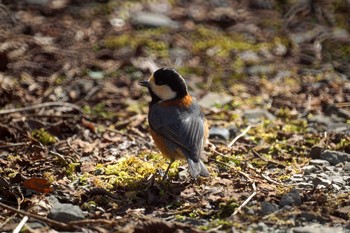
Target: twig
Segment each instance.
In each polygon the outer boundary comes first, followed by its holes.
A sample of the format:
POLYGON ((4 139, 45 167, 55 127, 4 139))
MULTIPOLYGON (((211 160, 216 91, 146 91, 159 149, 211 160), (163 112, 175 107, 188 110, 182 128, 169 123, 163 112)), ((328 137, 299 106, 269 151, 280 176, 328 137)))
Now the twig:
POLYGON ((5 145, 1 145, 0 148, 1 149, 13 147, 15 147, 27 145, 27 143, 9 143, 5 145))
POLYGON ((228 146, 228 147, 232 147, 232 146, 237 140, 243 136, 249 131, 252 126, 251 125, 247 125, 249 126, 240 134, 234 138, 228 146))
POLYGON ((211 159, 209 158, 210 161, 213 161, 217 163, 228 167, 235 170, 237 172, 241 175, 245 177, 249 182, 252 182, 252 180, 249 176, 249 175, 244 172, 238 170, 234 167, 230 165, 220 161, 213 159, 211 159))
POLYGON ((59 106, 69 107, 74 109, 82 113, 82 109, 78 106, 74 104, 65 102, 45 102, 47 103, 42 103, 29 106, 20 108, 16 108, 10 109, 0 110, 0 115, 11 114, 9 113, 23 112, 33 110, 35 109, 48 107, 59 106))
POLYGON ((237 208, 232 215, 233 216, 235 215, 248 203, 257 193, 255 182, 253 182, 252 185, 253 189, 253 193, 237 208))
POLYGON ((28 220, 29 219, 28 216, 24 216, 20 222, 17 226, 13 231, 13 233, 19 233, 23 227, 24 225, 28 220))
POLYGON ((274 184, 279 185, 286 185, 282 183, 280 182, 278 182, 274 180, 273 180, 269 177, 267 175, 261 174, 262 177, 268 181, 274 184))
POLYGON ((27 216, 44 222, 50 225, 61 229, 68 230, 73 230, 75 227, 72 225, 70 225, 56 221, 50 219, 34 214, 20 210, 18 210, 14 208, 4 204, 0 202, 0 207, 4 209, 6 209, 12 212, 20 214, 24 216, 27 216))

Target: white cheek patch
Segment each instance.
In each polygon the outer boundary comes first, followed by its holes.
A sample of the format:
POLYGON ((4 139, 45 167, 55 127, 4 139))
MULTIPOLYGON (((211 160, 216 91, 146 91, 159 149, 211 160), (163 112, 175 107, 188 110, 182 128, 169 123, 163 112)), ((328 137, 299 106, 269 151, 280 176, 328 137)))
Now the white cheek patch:
POLYGON ((174 99, 177 95, 177 93, 172 90, 168 85, 157 85, 153 82, 150 82, 151 89, 152 89, 155 94, 163 100, 167 100, 174 99))
POLYGON ((155 81, 153 75, 149 78, 149 83, 150 87, 152 90, 160 99, 165 100, 169 100, 175 98, 177 95, 177 93, 172 90, 168 85, 159 85, 155 84, 155 81))

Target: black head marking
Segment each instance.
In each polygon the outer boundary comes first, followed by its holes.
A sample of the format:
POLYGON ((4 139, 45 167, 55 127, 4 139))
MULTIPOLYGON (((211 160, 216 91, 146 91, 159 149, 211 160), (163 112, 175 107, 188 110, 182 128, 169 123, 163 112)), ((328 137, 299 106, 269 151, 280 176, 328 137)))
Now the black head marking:
POLYGON ((177 93, 177 97, 175 98, 182 98, 187 95, 187 87, 185 82, 181 75, 174 70, 169 68, 161 68, 156 71, 155 71, 153 75, 155 82, 156 85, 168 85, 173 91, 177 93))

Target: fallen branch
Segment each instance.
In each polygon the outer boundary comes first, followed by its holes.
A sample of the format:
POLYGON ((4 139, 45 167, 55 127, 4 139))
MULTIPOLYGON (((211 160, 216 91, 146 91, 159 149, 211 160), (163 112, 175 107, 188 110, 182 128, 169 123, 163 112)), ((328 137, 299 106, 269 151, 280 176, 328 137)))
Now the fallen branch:
POLYGON ((24 216, 20 222, 17 226, 13 231, 13 233, 19 233, 23 227, 24 225, 28 220, 29 219, 28 216, 24 216))
POLYGON ((34 214, 20 210, 18 210, 10 206, 4 204, 0 202, 0 208, 6 209, 12 212, 17 213, 23 216, 27 216, 34 219, 44 222, 51 226, 61 229, 66 230, 74 230, 74 226, 73 226, 63 223, 56 221, 34 214))
POLYGON ((243 136, 249 131, 252 126, 251 125, 247 125, 249 126, 240 134, 235 137, 228 146, 228 147, 232 147, 232 146, 237 140, 243 136))
POLYGON ((257 193, 255 182, 253 182, 252 185, 253 189, 253 193, 237 208, 231 216, 234 216, 235 215, 248 203, 257 193))
POLYGON ((12 113, 29 111, 40 108, 50 107, 57 106, 69 107, 74 109, 82 113, 82 109, 78 106, 74 104, 65 102, 45 102, 47 103, 42 103, 29 106, 25 107, 9 109, 0 110, 0 115, 3 115, 12 113))

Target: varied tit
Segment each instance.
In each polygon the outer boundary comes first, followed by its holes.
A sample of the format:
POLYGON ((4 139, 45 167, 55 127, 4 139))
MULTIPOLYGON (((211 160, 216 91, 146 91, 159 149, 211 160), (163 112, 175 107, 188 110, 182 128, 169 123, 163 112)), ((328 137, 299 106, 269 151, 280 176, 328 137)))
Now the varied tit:
POLYGON ((209 172, 201 160, 204 145, 207 139, 208 133, 208 126, 199 105, 195 102, 189 94, 187 86, 185 81, 180 74, 173 69, 167 68, 161 68, 154 72, 148 80, 139 82, 140 85, 147 87, 152 99, 149 106, 148 120, 150 127, 150 132, 155 143, 163 155, 170 159, 170 163, 163 177, 166 177, 172 163, 177 159, 186 159, 189 165, 189 170, 191 175, 195 180, 199 176, 209 176, 209 172))

